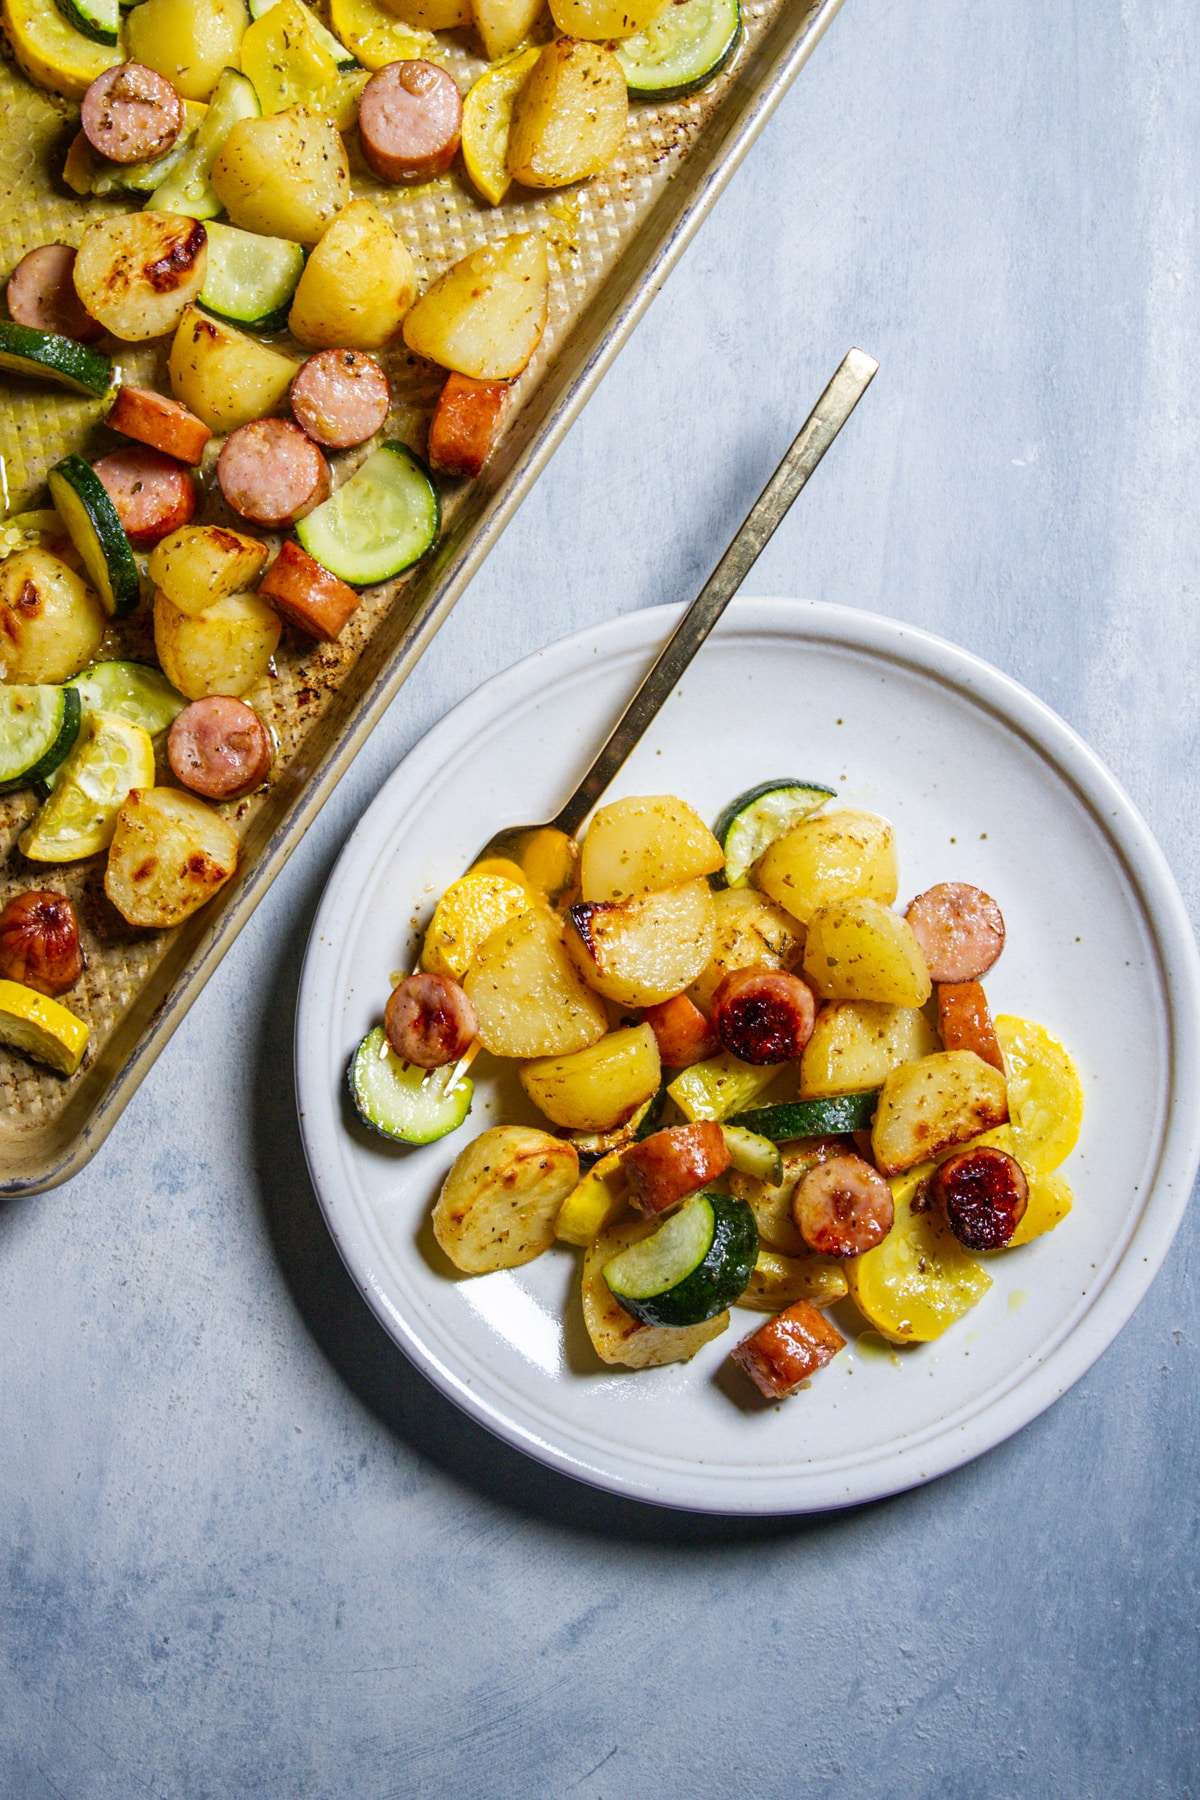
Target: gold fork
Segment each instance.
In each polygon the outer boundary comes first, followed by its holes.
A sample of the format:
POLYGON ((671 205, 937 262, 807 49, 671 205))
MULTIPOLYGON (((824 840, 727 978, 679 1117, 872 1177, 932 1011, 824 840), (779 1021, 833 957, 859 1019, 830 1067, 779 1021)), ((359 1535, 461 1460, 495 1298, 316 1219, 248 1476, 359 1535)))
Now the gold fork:
POLYGON ((534 831, 553 830, 572 839, 663 706, 806 483, 846 423, 880 365, 861 349, 851 349, 838 367, 791 446, 722 557, 617 720, 580 782, 552 820, 508 826, 493 835, 471 862, 500 857, 517 860, 513 851, 534 831))
MULTIPOLYGON (((772 477, 708 579, 683 616, 614 725, 582 779, 552 819, 504 827, 484 844, 469 866, 498 857, 520 862, 523 847, 534 832, 558 832, 571 841, 663 706, 795 500, 853 412, 879 368, 876 360, 855 347, 843 359, 772 477)), ((449 1093, 478 1053, 477 1043, 467 1051, 454 1070, 446 1089, 449 1093)))

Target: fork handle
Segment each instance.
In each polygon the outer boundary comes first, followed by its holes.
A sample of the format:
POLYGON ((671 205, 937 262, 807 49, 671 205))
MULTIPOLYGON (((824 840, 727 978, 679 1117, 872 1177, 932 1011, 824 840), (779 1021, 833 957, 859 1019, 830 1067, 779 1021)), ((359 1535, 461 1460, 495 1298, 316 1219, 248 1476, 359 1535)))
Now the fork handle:
POLYGON ((878 369, 878 362, 859 349, 849 350, 775 472, 706 583, 690 606, 629 702, 591 766, 552 824, 573 837, 675 688, 784 517, 861 399, 878 369))

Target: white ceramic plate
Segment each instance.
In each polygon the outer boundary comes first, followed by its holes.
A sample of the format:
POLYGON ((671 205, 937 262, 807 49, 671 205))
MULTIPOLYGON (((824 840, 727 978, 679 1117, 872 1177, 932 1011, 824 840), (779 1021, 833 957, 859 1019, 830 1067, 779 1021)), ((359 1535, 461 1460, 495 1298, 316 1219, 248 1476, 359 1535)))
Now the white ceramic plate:
POLYGON ((1076 1210, 1054 1234, 990 1264, 995 1286, 981 1304, 938 1343, 895 1354, 853 1343, 796 1399, 760 1409, 724 1366, 729 1348, 763 1316, 734 1311, 732 1328, 688 1365, 635 1373, 603 1370, 589 1350, 577 1304, 578 1258, 564 1248, 516 1271, 455 1280, 425 1223, 443 1173, 472 1133, 513 1114, 492 1081, 481 1081, 464 1131, 423 1150, 398 1150, 348 1125, 344 1073, 353 1046, 380 1016, 391 970, 412 965, 413 926, 497 826, 551 815, 668 632, 675 612, 649 609, 556 644, 490 681, 440 723, 393 774, 348 842, 327 888, 307 950, 297 1027, 298 1090, 306 1156, 327 1222, 348 1267, 384 1327, 434 1383, 492 1432, 563 1472, 630 1497, 727 1513, 799 1513, 866 1501, 928 1480, 994 1445, 1042 1411, 1088 1368, 1130 1316, 1170 1246, 1200 1157, 1197 952, 1178 893, 1157 847, 1123 792, 1080 740, 1029 693, 956 647, 885 618, 813 603, 743 600, 734 606, 612 791, 681 793, 710 818, 739 790, 777 775, 829 781, 843 801, 885 813, 897 826, 902 897, 944 878, 978 882, 1002 903, 1009 945, 987 984, 995 1009, 1039 1018, 1075 1052, 1089 1103, 1081 1145, 1064 1168, 1076 1191, 1076 1210))

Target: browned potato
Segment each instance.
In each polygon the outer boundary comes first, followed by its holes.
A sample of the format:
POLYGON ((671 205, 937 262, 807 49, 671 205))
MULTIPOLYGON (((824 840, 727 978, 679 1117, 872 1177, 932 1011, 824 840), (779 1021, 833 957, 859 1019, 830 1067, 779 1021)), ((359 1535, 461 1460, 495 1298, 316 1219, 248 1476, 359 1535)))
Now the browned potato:
POLYGON ((599 40, 619 39, 639 33, 651 24, 672 4, 672 0, 550 0, 551 14, 559 31, 570 36, 599 40))
POLYGON ((238 836, 221 814, 202 800, 177 788, 133 789, 120 810, 108 857, 104 881, 106 895, 127 921, 138 926, 164 928, 178 924, 209 899, 234 875, 238 857, 238 836))
POLYGON ((727 1329, 730 1315, 727 1310, 697 1325, 682 1328, 653 1326, 639 1322, 615 1299, 604 1277, 604 1268, 617 1254, 657 1230, 662 1221, 650 1219, 624 1219, 603 1229, 586 1250, 582 1269, 582 1305, 586 1329, 598 1357, 604 1362, 637 1369, 690 1360, 700 1348, 727 1329))
POLYGON ((990 1128, 1007 1122, 1009 1111, 1005 1077, 971 1051, 941 1051, 904 1064, 890 1071, 883 1084, 871 1136, 873 1158, 882 1173, 893 1176, 912 1168, 951 1145, 968 1142, 990 1128))
POLYGON ((508 170, 515 180, 534 188, 558 188, 588 178, 607 166, 623 144, 628 114, 628 92, 624 72, 612 51, 601 45, 563 37, 546 46, 517 97, 508 147, 508 170))
POLYGON ((692 984, 710 960, 714 933, 714 902, 707 882, 701 878, 658 893, 642 895, 619 903, 577 904, 571 908, 567 947, 588 985, 619 1005, 642 1007, 656 1005, 682 992, 692 984))
POLYGON ((141 341, 174 332, 188 304, 198 296, 204 281, 207 263, 207 234, 202 223, 179 215, 146 211, 92 221, 83 232, 72 273, 77 293, 87 311, 115 336, 126 341, 141 341))
POLYGON ((519 1266, 538 1256, 555 1241, 554 1227, 559 1209, 578 1181, 578 1155, 572 1144, 536 1129, 509 1125, 487 1129, 459 1155, 445 1181, 433 1213, 433 1229, 439 1245, 459 1270, 472 1275, 519 1266))
POLYGON ((410 350, 460 374, 480 380, 509 380, 525 369, 543 335, 548 315, 548 267, 544 242, 538 233, 522 233, 479 247, 451 267, 422 295, 403 320, 403 339, 410 350))
POLYGON ((538 906, 509 918, 492 932, 475 954, 464 979, 465 990, 477 1013, 480 1041, 495 1055, 523 1058, 565 1055, 585 1048, 605 1035, 609 1021, 603 1002, 582 982, 564 948, 562 920, 538 906))

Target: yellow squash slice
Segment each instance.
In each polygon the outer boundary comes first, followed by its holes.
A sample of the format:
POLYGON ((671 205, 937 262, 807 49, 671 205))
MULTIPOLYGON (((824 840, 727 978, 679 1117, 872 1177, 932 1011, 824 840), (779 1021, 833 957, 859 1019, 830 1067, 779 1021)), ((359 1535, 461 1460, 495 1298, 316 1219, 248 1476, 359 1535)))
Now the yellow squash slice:
POLYGON ((1037 1022, 1002 1014, 994 1020, 1007 1071, 1009 1108, 1014 1137, 1014 1154, 1028 1173, 1051 1174, 1066 1158, 1078 1142, 1083 1116, 1083 1089, 1076 1067, 1062 1044, 1037 1022))
POLYGON ((476 868, 451 884, 439 900, 426 933, 422 954, 422 966, 428 971, 461 980, 480 946, 498 927, 533 907, 533 898, 524 882, 502 873, 476 868))
POLYGON ((73 1075, 78 1068, 89 1038, 89 1027, 59 1002, 17 982, 0 979, 0 1042, 11 1046, 65 1075, 73 1075))
POLYGON ((540 55, 539 47, 534 47, 485 71, 469 90, 464 103, 462 127, 462 149, 467 175, 482 197, 493 205, 501 204, 511 183, 508 167, 508 147, 516 98, 540 55))
POLYGON ((890 1341, 902 1344, 933 1341, 978 1303, 992 1286, 991 1276, 954 1238, 935 1208, 915 1212, 913 1205, 933 1167, 929 1163, 891 1180, 896 1215, 892 1231, 877 1248, 847 1262, 845 1269, 851 1297, 870 1324, 890 1341))
POLYGON ((132 789, 152 787, 155 773, 154 750, 150 737, 142 727, 116 714, 97 712, 88 717, 48 799, 19 839, 20 850, 31 861, 57 863, 79 860, 107 848, 112 839, 120 809, 132 789))

